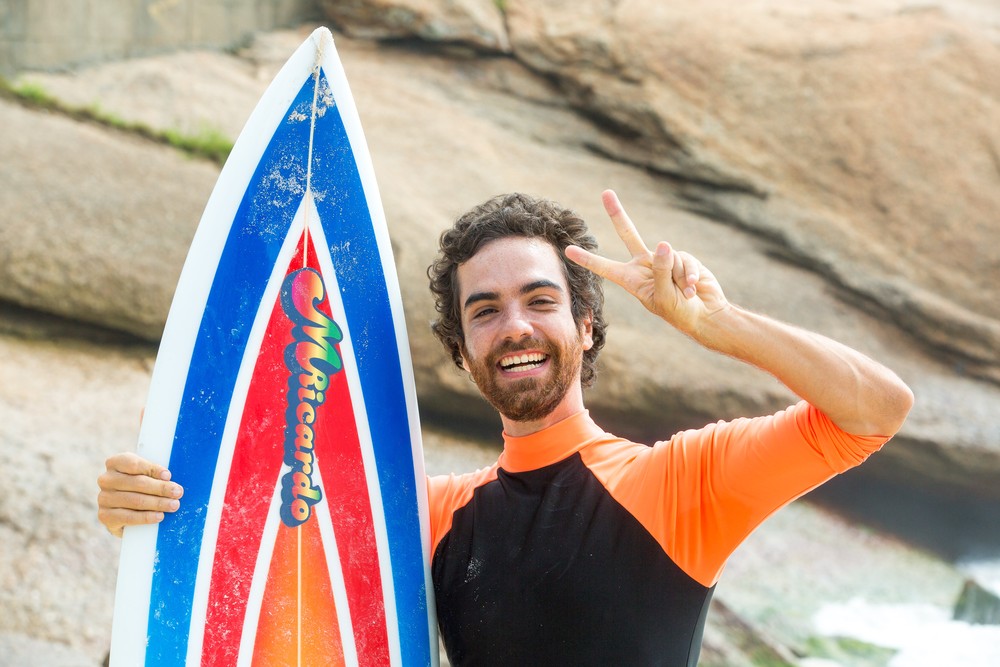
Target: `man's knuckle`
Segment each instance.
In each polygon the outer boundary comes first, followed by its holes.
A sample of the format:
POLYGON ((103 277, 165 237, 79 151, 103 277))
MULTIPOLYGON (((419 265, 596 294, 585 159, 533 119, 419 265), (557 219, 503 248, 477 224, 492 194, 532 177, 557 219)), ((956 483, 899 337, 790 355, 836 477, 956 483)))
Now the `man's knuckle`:
POLYGON ((156 500, 154 497, 143 494, 133 494, 132 497, 133 500, 132 505, 138 510, 145 511, 154 510, 156 507, 156 500))

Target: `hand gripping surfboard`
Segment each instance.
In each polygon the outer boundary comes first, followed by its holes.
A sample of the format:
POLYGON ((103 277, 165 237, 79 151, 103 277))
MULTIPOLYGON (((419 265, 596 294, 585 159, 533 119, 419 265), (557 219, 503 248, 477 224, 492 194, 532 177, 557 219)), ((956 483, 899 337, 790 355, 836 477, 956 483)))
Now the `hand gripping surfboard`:
POLYGON ((437 665, 438 655, 429 568, 429 536, 426 493, 414 383, 400 295, 382 206, 360 121, 329 30, 320 27, 295 52, 266 91, 238 139, 206 207, 181 274, 157 356, 139 440, 139 454, 166 465, 186 491, 179 510, 157 526, 127 527, 123 539, 112 633, 111 665, 437 665))

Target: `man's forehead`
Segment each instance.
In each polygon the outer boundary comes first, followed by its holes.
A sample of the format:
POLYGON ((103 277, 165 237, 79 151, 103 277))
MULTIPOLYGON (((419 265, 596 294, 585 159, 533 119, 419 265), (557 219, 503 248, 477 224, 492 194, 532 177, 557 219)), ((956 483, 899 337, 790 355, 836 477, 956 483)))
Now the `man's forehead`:
POLYGON ((521 237, 507 237, 484 244, 470 259, 458 265, 458 279, 460 295, 463 301, 471 291, 508 291, 512 290, 521 291, 524 287, 532 285, 543 288, 545 283, 554 288, 565 290, 567 286, 564 264, 556 247, 544 239, 521 237))

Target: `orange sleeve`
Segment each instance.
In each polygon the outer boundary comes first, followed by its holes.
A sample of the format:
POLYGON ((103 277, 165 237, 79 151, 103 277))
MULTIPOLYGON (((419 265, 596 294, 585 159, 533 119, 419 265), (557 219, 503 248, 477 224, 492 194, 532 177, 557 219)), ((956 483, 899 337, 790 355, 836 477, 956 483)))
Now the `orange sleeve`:
POLYGON ((682 432, 654 447, 629 450, 608 460, 597 458, 591 468, 615 498, 635 516, 682 569, 705 587, 716 583, 727 558, 744 539, 773 512, 837 474, 863 462, 889 438, 881 436, 865 437, 845 433, 814 406, 801 402, 772 416, 715 423, 702 429, 682 432))
POLYGON ((497 478, 497 465, 495 465, 472 473, 460 475, 441 475, 427 478, 428 501, 431 536, 431 548, 430 553, 432 558, 441 539, 451 529, 454 512, 468 503, 472 499, 475 489, 497 478))

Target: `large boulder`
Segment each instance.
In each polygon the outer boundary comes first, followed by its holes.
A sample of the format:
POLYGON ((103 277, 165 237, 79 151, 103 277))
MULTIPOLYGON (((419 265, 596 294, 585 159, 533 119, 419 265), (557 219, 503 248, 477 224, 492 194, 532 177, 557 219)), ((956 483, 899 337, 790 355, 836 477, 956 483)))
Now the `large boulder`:
POLYGON ((1000 596, 972 579, 966 579, 954 609, 953 618, 975 624, 1000 625, 1000 596))
POLYGON ((718 0, 693 4, 655 0, 537 2, 514 0, 507 3, 508 28, 516 58, 557 81, 573 105, 617 128, 621 135, 601 144, 604 151, 671 176, 689 207, 772 239, 786 257, 819 273, 844 295, 879 317, 889 319, 933 353, 962 367, 963 371, 1000 382, 1000 299, 998 295, 1000 208, 1000 55, 994 38, 1000 12, 968 14, 969 2, 941 2, 919 7, 905 1, 800 3, 788 0, 741 4, 718 0))
POLYGON ((152 341, 161 335, 164 319, 189 241, 218 171, 213 164, 194 161, 175 151, 137 138, 53 114, 34 112, 10 101, 0 100, 0 123, 5 129, 5 139, 0 144, 0 202, 6 217, 0 228, 0 299, 28 308, 131 333, 152 341))
POLYGON ((336 26, 352 36, 373 39, 415 39, 459 44, 490 52, 509 52, 510 47, 499 2, 495 0, 319 0, 326 15, 336 26))
MULTIPOLYGON (((807 11, 792 0, 747 4, 717 0, 695 4, 654 0, 537 2, 513 0, 501 4, 515 58, 558 83, 565 100, 612 131, 595 145, 620 160, 643 165, 671 177, 686 206, 776 241, 783 255, 810 268, 877 315, 889 318, 928 348, 975 375, 1000 381, 1000 327, 994 276, 1000 268, 1000 255, 993 248, 1000 191, 996 184, 1000 147, 1000 56, 995 47, 1000 11, 986 3, 955 0, 920 6, 902 0, 812 3, 807 11)), ((383 38, 414 37, 448 43, 465 43, 463 2, 360 1, 326 3, 328 15, 352 32, 383 38)))
MULTIPOLYGON (((427 52, 337 37, 375 161, 401 276, 423 418, 467 429, 479 426, 495 431, 497 420, 465 376, 447 362, 426 326, 434 314, 423 276, 440 230, 465 209, 499 192, 521 190, 549 196, 580 211, 591 223, 608 255, 623 255, 601 209, 598 194, 606 186, 617 188, 644 235, 695 251, 720 277, 731 300, 830 335, 890 364, 913 386, 918 403, 898 439, 863 469, 902 482, 918 493, 930 488, 997 499, 996 475, 1000 468, 1000 387, 969 375, 989 364, 956 364, 948 352, 930 347, 921 330, 899 324, 907 309, 851 290, 824 266, 852 266, 852 281, 901 285, 908 295, 927 292, 898 261, 875 270, 868 248, 887 250, 883 223, 824 228, 833 206, 849 206, 821 188, 808 192, 805 177, 778 179, 788 157, 780 145, 769 155, 760 131, 748 150, 773 167, 756 171, 694 132, 688 139, 694 161, 727 176, 699 176, 700 213, 691 210, 694 182, 635 158, 618 158, 608 147, 626 142, 639 147, 639 123, 623 138, 622 122, 609 126, 569 107, 581 99, 512 59, 427 52), (774 213, 768 233, 719 210, 725 207, 748 210, 747 201, 774 213), (813 211, 810 221, 778 212, 813 211)), ((19 129, 1 166, 19 179, 18 196, 4 190, 23 223, 3 228, 4 248, 17 248, 17 256, 0 265, 0 296, 24 305, 126 329, 152 339, 159 333, 186 244, 217 172, 215 165, 176 155, 167 148, 124 137, 109 151, 101 151, 95 128, 6 105, 1 107, 19 129), (55 180, 46 165, 83 162, 74 168, 80 179, 55 180), (63 275, 79 275, 77 290, 58 290, 63 275), (116 220, 108 240, 95 242, 94 231, 116 220), (59 156, 60 145, 86 145, 79 155, 59 156), (40 229, 54 241, 47 247, 34 239, 40 229), (46 297, 36 285, 53 285, 46 297), (106 302, 91 297, 103 290, 106 302)), ((793 399, 784 388, 757 371, 703 350, 660 324, 612 285, 607 303, 612 326, 598 384, 587 400, 608 428, 646 441, 710 420, 776 409, 793 399)), ((239 128, 269 78, 306 32, 276 33, 256 41, 240 56, 212 53, 182 54, 137 62, 141 78, 97 68, 70 75, 33 75, 30 79, 78 106, 99 100, 118 116, 155 125, 166 122, 158 114, 188 93, 205 90, 193 72, 204 71, 230 95, 211 94, 216 127, 239 128)), ((923 263, 962 267, 988 264, 991 246, 983 237, 966 261, 943 246, 923 263)), ((832 162, 855 163, 834 139, 817 133, 813 142, 828 146, 817 170, 832 162)), ((931 219, 910 217, 913 239, 906 252, 917 253, 924 229, 935 230, 931 219)), ((973 302, 954 284, 939 289, 963 313, 973 302)), ((985 237, 996 218, 967 218, 968 235, 985 237)), ((956 340, 987 342, 953 319, 956 340)), ((645 86, 666 96, 679 84, 650 81, 645 86)), ((951 281, 984 279, 954 269, 951 281)), ((593 40, 615 25, 597 20, 593 40)), ((604 63, 591 74, 614 80, 604 63)), ((609 117, 595 101, 594 115, 609 117)), ((537 36, 543 46, 552 28, 537 36)), ((585 3, 573 22, 583 22, 585 3)), ((910 204, 893 189, 902 208, 910 204)), ((748 110, 747 126, 758 122, 748 110)))

